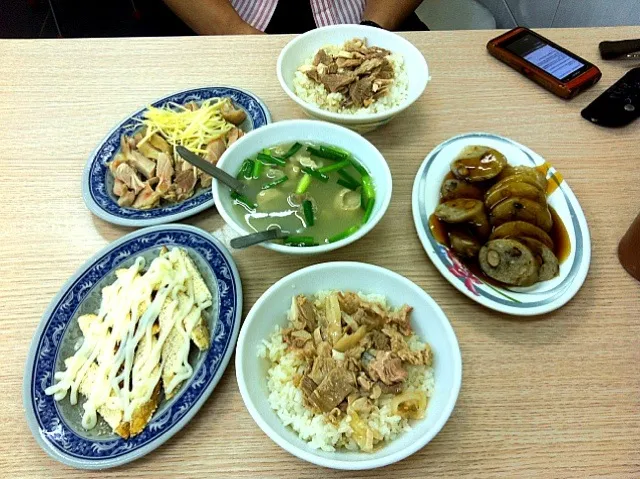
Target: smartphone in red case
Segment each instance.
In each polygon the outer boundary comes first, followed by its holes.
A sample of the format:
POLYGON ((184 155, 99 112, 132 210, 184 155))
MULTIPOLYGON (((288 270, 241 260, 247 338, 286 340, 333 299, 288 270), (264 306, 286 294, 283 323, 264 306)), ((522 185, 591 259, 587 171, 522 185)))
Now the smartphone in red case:
POLYGON ((580 92, 596 83, 600 79, 602 74, 596 66, 540 35, 524 27, 518 27, 489 41, 487 47, 490 54, 556 95, 566 99, 572 98, 580 92))

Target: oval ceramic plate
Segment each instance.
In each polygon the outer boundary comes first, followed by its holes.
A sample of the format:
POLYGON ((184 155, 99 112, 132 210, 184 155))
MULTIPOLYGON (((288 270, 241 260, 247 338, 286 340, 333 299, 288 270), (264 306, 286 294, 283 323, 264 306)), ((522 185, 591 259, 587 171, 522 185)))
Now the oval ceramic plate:
POLYGON ((590 236, 585 216, 574 194, 560 174, 540 156, 526 147, 510 139, 487 133, 471 133, 454 137, 437 146, 425 159, 419 170, 414 183, 412 197, 413 217, 419 237, 428 256, 443 276, 462 293, 486 307, 509 314, 525 316, 545 313, 563 306, 575 295, 582 285, 588 272, 591 256, 590 236), (538 283, 530 287, 498 287, 487 283, 469 271, 448 248, 435 239, 429 228, 429 219, 438 204, 441 184, 446 173, 450 171, 450 164, 463 148, 469 145, 481 145, 491 147, 503 153, 511 165, 522 165, 538 167, 547 173, 549 184, 547 195, 548 202, 556 211, 565 225, 571 244, 569 256, 560 266, 560 275, 552 280, 538 283))
POLYGON ((181 225, 152 227, 132 233, 111 244, 85 263, 62 288, 50 304, 42 318, 32 341, 24 375, 23 398, 28 423, 36 440, 47 453, 61 462, 79 468, 100 469, 117 466, 141 457, 163 443, 179 430, 192 418, 212 392, 222 375, 233 352, 239 329, 242 306, 242 295, 239 275, 230 254, 217 240, 205 232, 194 227, 181 225), (213 306, 204 311, 208 315, 212 346, 204 352, 191 351, 190 362, 194 368, 193 375, 181 388, 179 393, 169 401, 162 400, 156 412, 141 434, 127 440, 115 435, 101 418, 93 430, 84 430, 81 425, 81 400, 73 407, 67 397, 58 402, 43 392, 52 384, 54 373, 63 367, 63 360, 74 352, 74 347, 81 336, 77 322, 78 315, 94 312, 99 308, 102 288, 114 281, 116 268, 129 266, 141 255, 149 261, 157 255, 161 246, 185 247, 214 296, 213 306))
MULTIPOLYGON (((120 139, 123 134, 131 134, 140 127, 138 122, 148 107, 145 106, 117 125, 107 136, 90 156, 83 173, 82 184, 82 192, 85 203, 92 212, 106 221, 120 225, 136 227, 148 226, 172 222, 188 217, 214 205, 211 188, 201 188, 190 198, 181 202, 147 210, 141 210, 120 207, 117 203, 117 199, 112 192, 114 180, 108 169, 107 164, 118 153, 120 146, 120 139)), ((265 105, 254 95, 247 91, 232 87, 216 86, 185 90, 165 97, 153 102, 150 106, 161 107, 168 103, 184 104, 193 101, 198 103, 213 97, 230 97, 236 106, 241 107, 247 114, 247 120, 240 126, 246 133, 270 123, 271 117, 265 105)))

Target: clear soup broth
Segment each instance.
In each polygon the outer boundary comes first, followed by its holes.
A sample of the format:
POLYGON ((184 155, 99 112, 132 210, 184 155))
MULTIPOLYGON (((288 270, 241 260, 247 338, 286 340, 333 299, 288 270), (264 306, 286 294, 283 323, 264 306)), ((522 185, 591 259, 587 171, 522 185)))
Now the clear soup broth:
POLYGON ((375 204, 375 192, 370 174, 349 152, 336 147, 305 142, 297 142, 277 145, 263 150, 244 162, 236 177, 249 186, 245 195, 230 194, 234 200, 233 213, 239 221, 249 229, 256 232, 278 227, 289 236, 282 241, 286 244, 300 246, 313 246, 338 241, 351 235, 368 221, 375 204))

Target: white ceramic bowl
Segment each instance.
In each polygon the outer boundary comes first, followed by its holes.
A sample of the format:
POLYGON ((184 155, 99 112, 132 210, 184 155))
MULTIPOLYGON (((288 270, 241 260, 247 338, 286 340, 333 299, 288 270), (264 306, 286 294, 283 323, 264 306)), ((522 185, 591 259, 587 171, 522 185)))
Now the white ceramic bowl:
POLYGON ((455 406, 461 384, 461 354, 455 334, 447 318, 432 298, 417 285, 396 273, 374 265, 352 262, 331 262, 311 266, 288 275, 269 288, 252 307, 245 320, 240 333, 236 351, 236 372, 239 388, 246 407, 260 428, 275 442, 293 455, 315 464, 332 468, 350 470, 370 469, 383 466, 402 460, 425 446, 444 426, 455 406), (405 303, 414 307, 411 324, 415 332, 431 345, 434 354, 435 390, 428 404, 426 418, 413 422, 411 429, 373 453, 353 452, 327 452, 312 448, 289 427, 285 427, 269 404, 266 374, 269 366, 268 360, 257 357, 258 345, 272 333, 276 325, 284 326, 287 321, 286 316, 293 294, 313 294, 319 291, 336 289, 384 294, 392 306, 397 307, 405 303))
MULTIPOLYGON (((333 145, 349 151, 371 174, 376 194, 376 202, 369 221, 356 232, 350 236, 334 243, 308 247, 289 246, 270 242, 261 244, 266 248, 289 254, 315 254, 324 253, 345 246, 358 240, 371 231, 384 215, 390 202, 392 190, 392 180, 390 171, 385 159, 373 144, 361 136, 345 128, 330 123, 308 120, 289 120, 274 123, 251 132, 232 145, 221 157, 217 166, 235 176, 246 158, 253 156, 264 148, 295 141, 333 145)), ((239 222, 231 212, 233 203, 227 187, 214 181, 212 185, 213 196, 217 209, 228 225, 241 235, 253 233, 246 226, 239 222)))
POLYGON ((411 43, 399 35, 382 29, 359 25, 335 25, 312 30, 295 38, 284 47, 279 56, 277 63, 277 76, 284 91, 312 117, 342 125, 361 133, 370 131, 390 121, 393 117, 406 109, 421 96, 429 80, 428 65, 422 53, 411 43), (403 56, 409 83, 407 97, 400 105, 381 113, 354 115, 330 112, 306 102, 295 94, 293 84, 294 74, 299 67, 325 45, 339 45, 352 38, 365 38, 369 45, 382 47, 403 56))

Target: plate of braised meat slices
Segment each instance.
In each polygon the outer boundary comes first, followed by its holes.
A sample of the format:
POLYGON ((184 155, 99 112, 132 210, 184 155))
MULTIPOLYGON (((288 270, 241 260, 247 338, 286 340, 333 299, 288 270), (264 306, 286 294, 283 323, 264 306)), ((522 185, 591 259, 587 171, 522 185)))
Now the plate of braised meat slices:
POLYGON ((537 315, 557 309, 569 301, 581 287, 588 272, 591 255, 590 236, 585 216, 576 197, 560 173, 543 158, 528 148, 510 139, 487 133, 472 133, 454 137, 437 146, 425 159, 419 170, 414 183, 412 199, 414 222, 425 251, 442 275, 466 296, 491 309, 514 315, 537 315))
POLYGON ((270 123, 270 115, 265 105, 251 93, 237 88, 217 86, 181 91, 158 100, 132 114, 114 128, 90 156, 83 173, 83 197, 89 209, 100 218, 115 224, 138 227, 156 225, 180 220, 211 207, 214 203, 211 190, 212 178, 188 163, 177 154, 176 147, 183 146, 215 164, 227 148, 249 131, 270 123))

